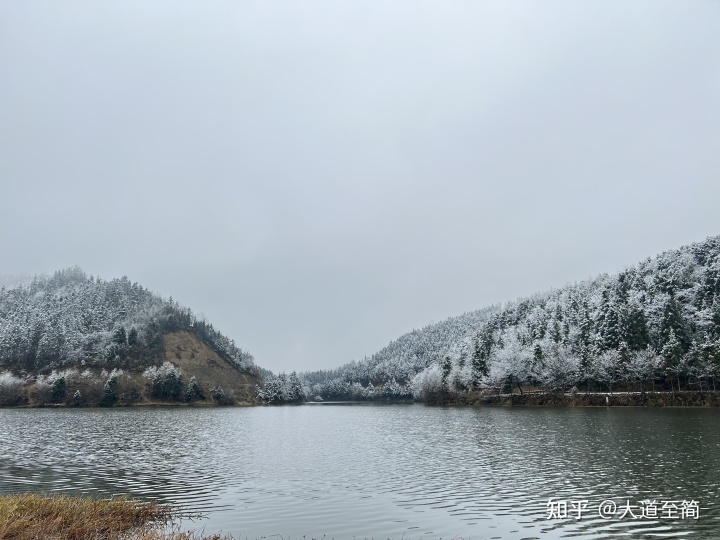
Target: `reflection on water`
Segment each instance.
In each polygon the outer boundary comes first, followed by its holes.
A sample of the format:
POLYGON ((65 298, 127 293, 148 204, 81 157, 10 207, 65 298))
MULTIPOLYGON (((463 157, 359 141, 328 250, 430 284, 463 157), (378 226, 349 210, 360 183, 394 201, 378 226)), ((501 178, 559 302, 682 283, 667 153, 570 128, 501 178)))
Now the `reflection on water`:
POLYGON ((128 495, 178 504, 206 513, 207 519, 190 526, 204 526, 207 532, 223 531, 250 539, 279 534, 286 538, 365 538, 428 538, 449 537, 510 539, 623 536, 633 538, 682 537, 712 539, 720 537, 720 494, 720 411, 713 409, 599 409, 435 408, 420 406, 313 406, 273 408, 173 409, 0 410, 0 493, 36 490, 128 495), (604 498, 636 505, 643 499, 672 500, 693 499, 701 503, 699 520, 604 520, 597 516, 597 507, 604 498), (568 501, 588 499, 588 512, 582 519, 546 520, 549 497, 568 501))

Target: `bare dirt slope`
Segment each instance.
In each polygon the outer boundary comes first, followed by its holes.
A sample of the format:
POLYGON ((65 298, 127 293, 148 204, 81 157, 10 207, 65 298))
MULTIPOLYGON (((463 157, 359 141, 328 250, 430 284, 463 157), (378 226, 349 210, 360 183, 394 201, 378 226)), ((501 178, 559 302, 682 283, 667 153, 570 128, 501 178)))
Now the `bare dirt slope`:
POLYGON ((194 375, 206 396, 210 397, 210 389, 214 387, 220 387, 226 392, 230 390, 234 393, 237 403, 256 403, 256 385, 262 384, 260 378, 252 374, 240 371, 216 353, 210 347, 191 332, 184 330, 170 333, 164 335, 165 356, 167 361, 182 369, 186 382, 194 375))

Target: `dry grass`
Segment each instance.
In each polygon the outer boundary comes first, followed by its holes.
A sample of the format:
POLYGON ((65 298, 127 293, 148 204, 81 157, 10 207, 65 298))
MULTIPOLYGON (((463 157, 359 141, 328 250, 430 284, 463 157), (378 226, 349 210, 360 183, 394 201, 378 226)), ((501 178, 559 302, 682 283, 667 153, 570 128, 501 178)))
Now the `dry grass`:
POLYGON ((0 540, 193 540, 230 540, 228 536, 213 535, 208 536, 190 531, 166 530, 165 525, 178 515, 176 510, 168 506, 125 498, 116 498, 108 500, 80 497, 58 496, 46 496, 35 494, 0 496, 0 540))
POLYGON ((205 343, 193 333, 188 331, 177 331, 163 335, 165 351, 165 360, 169 361, 178 367, 183 371, 186 385, 190 377, 194 375, 211 403, 210 396, 210 389, 214 387, 221 387, 227 392, 232 391, 240 402, 252 405, 256 400, 256 385, 260 383, 259 379, 253 375, 239 371, 228 362, 216 353, 205 343))

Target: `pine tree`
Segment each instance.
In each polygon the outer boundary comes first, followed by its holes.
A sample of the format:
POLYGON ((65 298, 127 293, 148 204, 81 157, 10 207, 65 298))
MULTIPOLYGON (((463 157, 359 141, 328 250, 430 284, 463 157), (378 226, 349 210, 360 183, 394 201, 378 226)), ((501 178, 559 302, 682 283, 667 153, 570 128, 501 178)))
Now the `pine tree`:
POLYGON ((67 391, 67 386, 65 377, 59 377, 54 380, 52 387, 52 392, 51 401, 55 403, 61 402, 65 399, 67 391))
POLYGON ((678 301, 672 296, 665 305, 662 322, 661 331, 661 340, 660 344, 661 348, 665 348, 669 341, 671 334, 678 343, 682 353, 688 352, 691 344, 691 340, 685 319, 682 314, 682 309, 678 301))
POLYGON ((305 395, 302 384, 296 372, 294 371, 290 374, 289 385, 289 400, 292 402, 299 403, 305 401, 305 395))
POLYGON ((123 325, 113 334, 113 342, 119 345, 127 345, 127 340, 126 331, 123 325))
POLYGON ((630 349, 636 351, 645 350, 650 343, 649 331, 647 324, 647 319, 642 309, 633 309, 630 313, 628 319, 627 341, 630 349))
POLYGON ((472 358, 472 377, 471 381, 472 387, 475 390, 479 388, 481 380, 489 375, 489 370, 488 359, 483 349, 480 348, 477 338, 474 343, 472 358))
POLYGON ((117 397, 118 383, 115 377, 110 377, 106 382, 103 389, 103 394, 99 405, 105 407, 110 407, 117 401, 117 397))
POLYGON ((190 402, 197 400, 198 399, 203 400, 207 399, 195 376, 192 376, 189 381, 187 389, 185 393, 185 401, 190 402))
POLYGON ((283 403, 283 389, 281 380, 277 377, 271 376, 265 378, 263 388, 259 390, 258 395, 265 403, 274 404, 283 403))
POLYGON ((677 338, 673 329, 670 329, 669 334, 665 340, 665 343, 661 351, 661 355, 664 360, 664 367, 665 373, 671 381, 671 386, 673 376, 677 377, 678 385, 678 390, 680 390, 680 381, 679 377, 680 371, 680 363, 684 353, 681 342, 677 338))
POLYGON ((622 339, 621 332, 621 324, 618 307, 613 303, 609 303, 607 306, 603 324, 600 330, 603 346, 605 350, 617 350, 622 339))
POLYGON ((134 326, 129 332, 128 334, 127 341, 129 347, 134 348, 138 346, 139 345, 139 341, 138 332, 137 330, 134 326))
POLYGON ((443 359, 442 366, 442 383, 443 389, 448 390, 448 379, 450 374, 452 370, 452 362, 449 356, 447 356, 443 359))
POLYGON ((280 373, 278 377, 280 394, 279 396, 279 400, 282 404, 291 401, 290 396, 290 391, 288 378, 285 373, 280 373))
POLYGON ((579 317, 579 341, 581 346, 585 347, 589 347, 592 342, 591 337, 593 328, 592 321, 589 314, 589 310, 587 304, 584 304, 581 309, 579 317))

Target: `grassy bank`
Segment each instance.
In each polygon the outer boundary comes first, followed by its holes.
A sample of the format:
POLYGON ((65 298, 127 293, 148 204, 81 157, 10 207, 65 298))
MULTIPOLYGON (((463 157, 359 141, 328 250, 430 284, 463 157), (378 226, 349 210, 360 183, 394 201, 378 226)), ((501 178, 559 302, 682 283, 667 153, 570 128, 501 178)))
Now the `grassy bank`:
POLYGON ((168 506, 125 498, 107 500, 81 497, 57 496, 46 496, 34 494, 0 496, 0 540, 37 540, 41 539, 56 540, 229 540, 230 536, 206 535, 190 531, 167 530, 166 526, 179 516, 176 510, 168 506))

